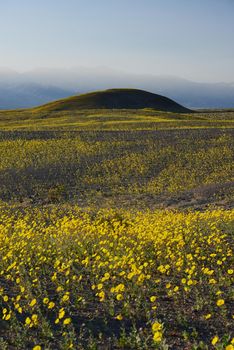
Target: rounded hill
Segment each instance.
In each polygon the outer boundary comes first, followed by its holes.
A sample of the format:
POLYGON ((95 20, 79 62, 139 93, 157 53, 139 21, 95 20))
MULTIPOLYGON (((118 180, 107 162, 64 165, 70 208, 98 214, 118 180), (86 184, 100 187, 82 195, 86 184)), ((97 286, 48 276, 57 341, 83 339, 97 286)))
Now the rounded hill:
POLYGON ((184 113, 188 113, 192 111, 186 108, 172 100, 164 96, 159 95, 145 91, 136 89, 108 89, 110 90, 98 91, 84 94, 63 99, 53 102, 47 104, 38 108, 45 110, 54 111, 70 110, 85 109, 137 109, 150 108, 162 111, 171 112, 184 113))

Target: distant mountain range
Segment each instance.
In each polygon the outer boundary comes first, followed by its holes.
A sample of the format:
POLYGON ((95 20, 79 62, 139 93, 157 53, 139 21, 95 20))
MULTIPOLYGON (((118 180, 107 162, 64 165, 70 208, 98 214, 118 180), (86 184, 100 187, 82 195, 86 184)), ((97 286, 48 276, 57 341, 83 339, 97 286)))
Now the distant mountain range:
POLYGON ((110 69, 105 67, 93 68, 80 67, 71 69, 37 69, 21 73, 5 69, 0 69, 0 109, 10 109, 31 107, 40 105, 48 102, 80 93, 85 93, 90 91, 117 88, 134 88, 146 90, 158 94, 166 96, 189 108, 234 108, 234 83, 202 83, 194 82, 176 77, 168 76, 158 76, 138 74, 132 74, 110 69))

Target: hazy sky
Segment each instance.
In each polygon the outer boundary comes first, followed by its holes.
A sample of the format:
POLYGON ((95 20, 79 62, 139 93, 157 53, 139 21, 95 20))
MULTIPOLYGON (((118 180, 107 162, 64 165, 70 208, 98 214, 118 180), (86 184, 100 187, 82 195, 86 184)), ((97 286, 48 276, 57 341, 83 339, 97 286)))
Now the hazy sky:
POLYGON ((120 69, 129 72, 145 73, 178 76, 198 81, 219 81, 234 82, 234 0, 0 0, 0 66, 20 70, 26 70, 39 67, 65 67, 84 66, 88 67, 103 66, 120 69))

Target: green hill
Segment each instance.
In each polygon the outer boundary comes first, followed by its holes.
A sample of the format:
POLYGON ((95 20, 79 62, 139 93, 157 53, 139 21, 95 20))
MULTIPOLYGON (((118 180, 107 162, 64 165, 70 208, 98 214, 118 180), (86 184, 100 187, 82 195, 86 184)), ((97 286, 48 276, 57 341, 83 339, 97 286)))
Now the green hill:
POLYGON ((166 97, 141 90, 135 89, 111 89, 109 90, 93 92, 60 100, 41 106, 36 109, 40 110, 51 111, 56 111, 86 109, 137 109, 150 108, 162 111, 170 112, 185 113, 190 113, 192 111, 180 105, 174 101, 166 97))

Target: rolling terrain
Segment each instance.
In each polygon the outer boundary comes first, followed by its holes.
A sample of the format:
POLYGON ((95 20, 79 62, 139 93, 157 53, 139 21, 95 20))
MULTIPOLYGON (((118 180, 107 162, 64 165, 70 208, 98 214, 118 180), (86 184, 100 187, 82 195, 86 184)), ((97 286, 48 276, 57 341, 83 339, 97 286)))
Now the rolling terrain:
POLYGON ((110 89, 110 90, 94 92, 73 97, 48 104, 39 108, 40 110, 47 111, 58 111, 84 109, 137 109, 150 108, 162 111, 170 112, 185 113, 191 112, 190 110, 182 106, 177 103, 166 97, 141 90, 133 89, 110 89))
POLYGON ((98 202, 100 206, 122 205, 154 208, 167 207, 204 207, 217 204, 226 207, 233 206, 233 145, 234 111, 204 111, 190 112, 169 99, 139 90, 113 89, 68 98, 32 109, 0 112, 0 134, 1 146, 0 177, 1 181, 0 198, 4 200, 14 200, 22 202, 42 203, 53 202, 50 192, 65 202, 78 202, 83 206, 98 202), (182 109, 183 113, 172 112, 171 109, 182 109), (107 109, 107 106, 120 107, 107 109), (160 112, 159 108, 168 109, 160 112), (153 105, 159 109, 149 108, 153 105))
POLYGON ((216 110, 191 111, 164 97, 137 90, 115 89, 72 97, 30 109, 0 111, 0 303, 0 349, 71 350, 120 350, 211 349, 217 343, 217 349, 231 349, 232 343, 233 317, 232 310, 234 201, 234 111, 216 110))

